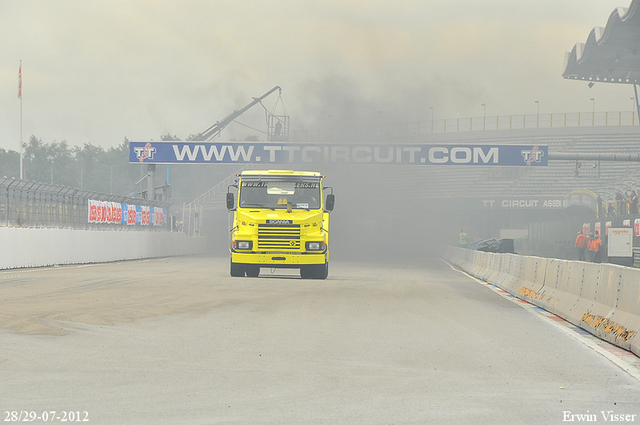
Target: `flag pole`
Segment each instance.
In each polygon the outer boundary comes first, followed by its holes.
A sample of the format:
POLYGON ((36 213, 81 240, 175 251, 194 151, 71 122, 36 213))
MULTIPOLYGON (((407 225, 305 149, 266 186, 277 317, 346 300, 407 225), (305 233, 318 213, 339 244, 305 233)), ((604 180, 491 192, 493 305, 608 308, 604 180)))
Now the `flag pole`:
POLYGON ((22 60, 20 60, 19 75, 19 79, 18 96, 20 100, 20 179, 23 180, 23 142, 22 109, 22 83, 21 68, 22 60))

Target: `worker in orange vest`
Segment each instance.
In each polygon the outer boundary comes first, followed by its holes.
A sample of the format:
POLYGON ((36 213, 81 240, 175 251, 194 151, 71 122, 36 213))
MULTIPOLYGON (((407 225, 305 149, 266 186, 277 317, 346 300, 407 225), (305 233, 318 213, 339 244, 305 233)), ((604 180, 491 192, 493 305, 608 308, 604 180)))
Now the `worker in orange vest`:
POLYGON ((580 261, 585 261, 585 255, 587 244, 587 239, 583 232, 582 231, 578 233, 575 243, 575 245, 578 251, 578 256, 580 261))
POLYGON ((600 249, 601 241, 598 232, 596 232, 594 238, 591 242, 589 247, 590 253, 590 257, 592 262, 600 262, 600 249))

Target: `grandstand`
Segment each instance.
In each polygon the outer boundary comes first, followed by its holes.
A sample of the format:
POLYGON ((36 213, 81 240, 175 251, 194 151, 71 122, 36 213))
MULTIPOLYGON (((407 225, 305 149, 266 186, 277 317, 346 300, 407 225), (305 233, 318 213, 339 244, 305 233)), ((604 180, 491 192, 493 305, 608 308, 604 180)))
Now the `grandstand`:
MULTIPOLYGON (((597 193, 602 189, 620 186, 617 182, 627 179, 640 179, 640 163, 623 162, 559 160, 549 162, 549 166, 537 168, 481 166, 462 167, 456 166, 436 166, 378 167, 372 172, 362 171, 370 175, 379 184, 387 187, 396 186, 395 194, 401 198, 420 196, 427 198, 484 198, 492 196, 563 196, 575 190, 589 190, 597 193), (398 186, 400 180, 403 184, 398 186)), ((607 127, 546 129, 508 130, 503 131, 459 133, 444 135, 432 135, 423 143, 436 144, 476 143, 481 144, 536 144, 549 146, 549 153, 615 153, 640 154, 640 127, 625 126, 616 128, 607 127)), ((603 197, 611 196, 606 192, 602 191, 603 197)), ((636 187, 640 190, 640 182, 636 187)))

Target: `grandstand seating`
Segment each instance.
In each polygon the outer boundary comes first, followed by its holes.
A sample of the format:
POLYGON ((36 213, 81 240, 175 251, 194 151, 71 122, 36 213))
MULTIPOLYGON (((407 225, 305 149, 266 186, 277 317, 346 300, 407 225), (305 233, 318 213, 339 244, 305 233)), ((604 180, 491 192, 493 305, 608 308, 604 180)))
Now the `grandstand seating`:
MULTIPOLYGON (((620 187, 626 190, 632 189, 621 184, 626 179, 636 179, 640 181, 640 162, 578 161, 578 167, 575 160, 552 160, 547 167, 521 168, 514 173, 513 167, 449 166, 405 167, 391 171, 395 179, 399 178, 406 183, 404 192, 404 196, 415 196, 418 190, 423 197, 440 198, 503 196, 561 196, 575 190, 585 190, 596 191, 601 188, 620 187)), ((483 132, 477 132, 477 144, 536 144, 549 146, 549 152, 590 153, 640 153, 640 128, 633 127, 615 128, 605 127, 599 128, 595 127, 586 132, 582 129, 533 129, 525 131, 511 131, 493 132, 489 137, 483 132)), ((463 142, 458 142, 452 137, 446 138, 445 143, 471 143, 474 139, 471 134, 465 132, 463 142)), ((640 188, 640 182, 632 182, 632 186, 640 188)), ((376 167, 378 172, 383 172, 380 167, 376 167)), ((430 139, 427 143, 438 143, 430 139)))

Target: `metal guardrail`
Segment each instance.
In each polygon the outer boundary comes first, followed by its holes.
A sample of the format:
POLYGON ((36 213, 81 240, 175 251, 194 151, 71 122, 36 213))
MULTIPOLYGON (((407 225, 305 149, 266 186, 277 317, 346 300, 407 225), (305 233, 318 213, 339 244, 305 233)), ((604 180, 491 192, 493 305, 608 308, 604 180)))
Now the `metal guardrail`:
POLYGON ((105 194, 97 192, 18 179, 0 178, 0 227, 59 228, 87 229, 142 230, 159 230, 169 226, 156 227, 152 226, 122 226, 106 224, 88 224, 88 203, 89 199, 96 200, 166 208, 170 207, 170 203, 116 195, 105 194))
POLYGON ((639 123, 637 115, 634 111, 618 111, 614 112, 553 113, 547 114, 516 115, 449 119, 434 122, 433 133, 491 130, 504 130, 538 128, 588 127, 599 126, 632 126, 639 123))
POLYGON ((372 120, 363 120, 362 124, 346 127, 336 127, 317 129, 295 130, 290 131, 290 140, 299 143, 312 143, 326 141, 337 142, 358 140, 365 138, 369 140, 385 140, 391 137, 398 139, 437 134, 476 131, 486 131, 543 128, 584 127, 619 126, 632 126, 640 124, 640 119, 635 111, 597 112, 528 114, 497 116, 490 116, 429 120, 391 123, 384 123, 372 120))

